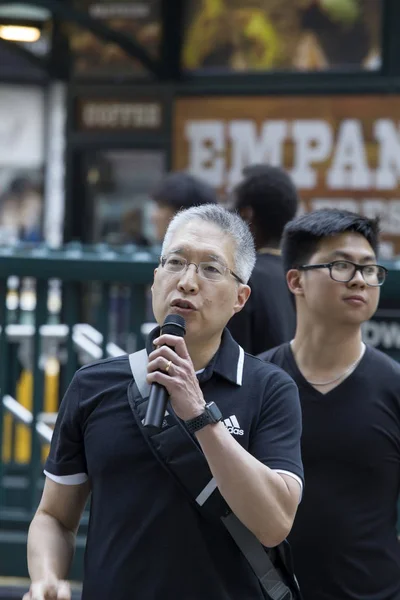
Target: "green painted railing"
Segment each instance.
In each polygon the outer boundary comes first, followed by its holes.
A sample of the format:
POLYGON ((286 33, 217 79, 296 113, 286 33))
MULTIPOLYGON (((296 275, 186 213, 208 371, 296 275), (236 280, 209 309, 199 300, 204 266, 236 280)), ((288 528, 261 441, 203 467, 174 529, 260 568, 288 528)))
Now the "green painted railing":
MULTIPOLYGON (((111 343, 127 352, 143 347, 142 324, 149 319, 149 289, 158 260, 156 251, 126 246, 117 250, 105 246, 87 247, 73 245, 59 250, 44 248, 0 248, 0 447, 3 459, 0 463, 0 575, 26 576, 25 549, 27 527, 37 506, 43 484, 42 469, 46 445, 37 433, 37 427, 46 408, 46 396, 52 395, 53 410, 57 410, 58 403, 85 353, 77 345, 77 336, 86 337, 75 329, 78 323, 88 323, 99 337, 97 343, 86 340, 87 344, 97 349, 100 356, 108 356, 111 343), (9 415, 3 403, 4 397, 18 399, 32 417, 29 427, 18 423, 18 419, 9 415), (51 344, 50 356, 60 368, 56 378, 47 374, 45 358, 51 344), (64 334, 52 338, 51 327, 64 334)), ((85 518, 81 531, 85 533, 85 518)), ((82 550, 83 540, 77 546, 82 550)))

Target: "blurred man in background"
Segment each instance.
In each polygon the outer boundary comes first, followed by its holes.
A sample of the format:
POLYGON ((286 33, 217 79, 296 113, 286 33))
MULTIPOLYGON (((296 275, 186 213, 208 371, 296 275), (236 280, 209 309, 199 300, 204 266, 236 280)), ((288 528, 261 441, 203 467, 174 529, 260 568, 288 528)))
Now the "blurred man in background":
POLYGON ((155 209, 152 216, 152 221, 155 231, 156 238, 158 242, 162 242, 170 221, 180 209, 184 209, 205 204, 216 203, 217 199, 216 193, 212 187, 203 181, 195 177, 184 172, 174 172, 165 176, 158 184, 151 195, 155 203, 155 209))
POLYGON ((298 197, 296 189, 287 173, 280 168, 262 164, 249 166, 243 171, 244 179, 234 191, 232 206, 249 225, 255 240, 257 255, 256 265, 249 282, 252 292, 250 297, 243 310, 232 318, 228 327, 236 341, 249 353, 257 354, 291 339, 295 331, 295 314, 294 305, 287 286, 279 248, 284 225, 295 216, 298 206, 298 197))

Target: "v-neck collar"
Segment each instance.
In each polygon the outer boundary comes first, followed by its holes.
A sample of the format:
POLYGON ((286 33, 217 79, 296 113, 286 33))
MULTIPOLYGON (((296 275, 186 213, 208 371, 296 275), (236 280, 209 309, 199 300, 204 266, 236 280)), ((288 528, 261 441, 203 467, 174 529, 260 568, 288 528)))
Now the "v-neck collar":
POLYGON ((294 378, 298 385, 306 389, 308 393, 312 395, 317 399, 327 399, 330 395, 334 395, 338 390, 350 382, 354 376, 362 366, 369 350, 366 344, 365 350, 361 359, 352 373, 342 381, 341 381, 334 387, 326 393, 321 392, 308 382, 306 378, 304 377, 297 364, 290 342, 287 342, 287 352, 286 354, 292 370, 295 375, 294 378))

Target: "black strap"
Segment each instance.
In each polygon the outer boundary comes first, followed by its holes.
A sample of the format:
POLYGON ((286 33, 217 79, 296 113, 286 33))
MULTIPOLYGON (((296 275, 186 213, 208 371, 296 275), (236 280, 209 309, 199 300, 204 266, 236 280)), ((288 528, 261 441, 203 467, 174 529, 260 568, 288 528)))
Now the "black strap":
MULTIPOLYGON (((149 397, 150 387, 146 381, 148 357, 145 349, 129 355, 129 362, 134 379, 135 385, 141 397, 141 402, 137 404, 130 393, 132 386, 128 387, 128 398, 135 417, 142 433, 156 457, 177 483, 196 504, 200 511, 209 516, 210 511, 220 519, 251 566, 269 600, 293 600, 294 596, 275 567, 265 549, 259 541, 229 509, 219 492, 214 478, 209 474, 205 486, 204 468, 201 468, 206 460, 197 443, 186 429, 181 421, 173 415, 173 411, 170 409, 170 416, 175 419, 174 428, 169 428, 180 432, 180 440, 190 444, 190 449, 196 448, 195 459, 202 463, 198 469, 191 464, 190 474, 202 475, 200 488, 193 489, 192 480, 190 485, 169 468, 175 461, 174 449, 170 446, 167 451, 173 452, 168 457, 168 466, 163 457, 163 450, 167 449, 163 447, 162 432, 152 436, 142 425, 147 402, 142 402, 149 397)), ((176 435, 167 437, 167 445, 172 442, 172 436, 176 442, 176 435)), ((180 445, 180 456, 182 449, 180 445)))
POLYGON ((293 596, 291 591, 285 583, 272 562, 268 554, 255 537, 233 513, 225 517, 220 518, 247 560, 258 578, 264 590, 268 593, 268 597, 274 600, 292 600, 293 596))

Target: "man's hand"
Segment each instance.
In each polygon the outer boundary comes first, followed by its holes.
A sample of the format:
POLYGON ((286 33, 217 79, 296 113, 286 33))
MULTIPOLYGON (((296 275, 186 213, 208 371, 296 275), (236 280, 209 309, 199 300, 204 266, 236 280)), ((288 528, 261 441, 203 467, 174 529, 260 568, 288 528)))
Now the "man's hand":
POLYGON ((71 600, 71 590, 68 581, 58 580, 54 577, 49 577, 49 578, 41 580, 31 584, 30 589, 23 597, 23 600, 71 600))
POLYGON ((153 342, 159 347, 149 355, 147 383, 151 384, 157 382, 166 388, 169 394, 172 406, 177 416, 183 420, 194 418, 203 412, 205 405, 205 401, 190 357, 184 339, 180 337, 169 335, 162 335, 153 342))

